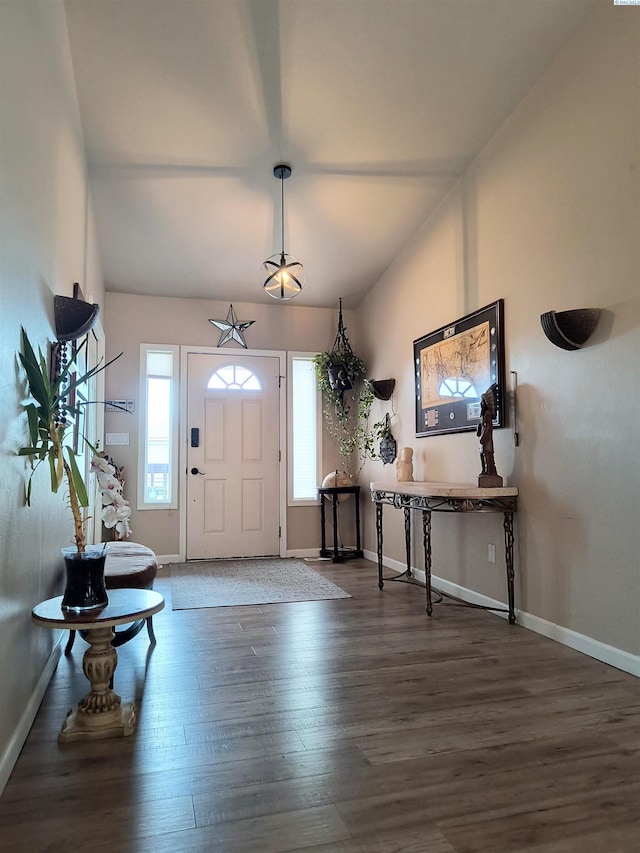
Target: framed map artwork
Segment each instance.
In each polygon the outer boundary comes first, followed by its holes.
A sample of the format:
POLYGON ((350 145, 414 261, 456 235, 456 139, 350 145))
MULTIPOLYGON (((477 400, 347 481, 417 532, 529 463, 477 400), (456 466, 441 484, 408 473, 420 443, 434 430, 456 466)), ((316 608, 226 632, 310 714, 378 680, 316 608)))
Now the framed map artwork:
POLYGON ((481 418, 481 395, 493 385, 497 385, 496 415, 493 422, 495 427, 504 426, 504 375, 503 300, 501 299, 413 342, 416 390, 416 437, 476 430, 481 418))

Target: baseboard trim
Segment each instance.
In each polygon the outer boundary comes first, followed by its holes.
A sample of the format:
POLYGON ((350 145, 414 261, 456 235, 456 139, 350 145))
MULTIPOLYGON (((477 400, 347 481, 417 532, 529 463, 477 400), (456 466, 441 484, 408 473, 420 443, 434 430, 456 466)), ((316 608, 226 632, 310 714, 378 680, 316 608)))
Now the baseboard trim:
POLYGON ((640 657, 596 640, 586 635, 581 634, 523 611, 518 611, 518 624, 580 652, 640 678, 640 657))
POLYGON ((62 642, 66 636, 66 632, 61 632, 53 648, 17 726, 12 735, 7 747, 0 760, 0 797, 8 781, 32 726, 45 693, 62 653, 62 642))
MULTIPOLYGON (((319 548, 313 548, 311 549, 294 549, 286 550, 283 556, 288 558, 291 557, 319 559, 319 548)), ((174 554, 172 555, 157 555, 157 561, 159 566, 166 565, 173 563, 185 562, 185 559, 180 555, 174 554)))
MULTIPOLYGON (((534 615, 516 608, 517 624, 598 660, 640 678, 640 656, 632 654, 534 615)), ((432 585, 447 593, 468 603, 481 605, 487 607, 506 608, 507 604, 495 600, 432 574, 432 585)), ((384 557, 383 566, 400 574, 406 570, 406 564, 384 557)), ((418 581, 425 583, 425 572, 412 567, 412 573, 418 581)), ((365 550, 364 557, 377 564, 377 553, 365 550)), ((506 619, 509 614, 502 612, 498 612, 494 614, 506 619)))
POLYGON ((179 554, 171 554, 169 555, 157 555, 156 559, 159 566, 167 565, 170 563, 174 563, 185 562, 179 554))

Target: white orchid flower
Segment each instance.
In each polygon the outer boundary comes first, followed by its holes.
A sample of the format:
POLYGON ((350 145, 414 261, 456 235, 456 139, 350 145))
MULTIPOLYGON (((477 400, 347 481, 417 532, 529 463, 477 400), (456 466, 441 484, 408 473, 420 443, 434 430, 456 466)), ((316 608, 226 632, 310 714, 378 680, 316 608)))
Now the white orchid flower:
POLYGON ((102 507, 101 516, 105 528, 115 528, 117 535, 121 538, 125 538, 131 534, 129 519, 131 515, 131 509, 128 502, 122 494, 123 483, 116 477, 116 469, 105 457, 95 453, 91 462, 91 469, 95 473, 101 496, 102 507))
POLYGON ((117 532, 121 538, 128 537, 131 533, 131 529, 128 523, 125 519, 124 521, 120 521, 116 524, 115 528, 117 532))
POLYGON ((98 482, 102 490, 106 489, 119 491, 121 486, 117 478, 112 475, 100 471, 97 475, 98 482))
POLYGON ((94 471, 100 471, 109 474, 115 474, 115 467, 108 462, 104 456, 94 455, 91 462, 91 469, 94 471))
POLYGON ((103 509, 101 515, 103 523, 106 528, 111 528, 115 526, 118 520, 117 515, 115 509, 112 504, 103 509))

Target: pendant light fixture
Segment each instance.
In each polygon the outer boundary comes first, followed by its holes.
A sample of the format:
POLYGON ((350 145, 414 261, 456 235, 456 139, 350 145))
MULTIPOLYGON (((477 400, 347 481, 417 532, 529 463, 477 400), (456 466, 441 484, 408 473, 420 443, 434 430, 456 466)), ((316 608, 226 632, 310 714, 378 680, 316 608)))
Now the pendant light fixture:
POLYGON ((282 247, 280 253, 271 256, 264 261, 261 268, 261 283, 264 290, 273 298, 283 301, 293 298, 300 293, 304 285, 304 269, 302 264, 295 258, 285 252, 284 227, 284 180, 290 177, 292 170, 288 164, 279 164, 274 167, 273 174, 281 183, 281 243, 282 247))

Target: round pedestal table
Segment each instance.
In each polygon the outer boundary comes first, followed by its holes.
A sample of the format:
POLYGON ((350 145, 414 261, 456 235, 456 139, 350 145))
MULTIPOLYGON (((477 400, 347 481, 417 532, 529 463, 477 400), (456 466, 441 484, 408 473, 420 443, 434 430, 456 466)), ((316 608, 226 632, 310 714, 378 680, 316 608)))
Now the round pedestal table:
POLYGON ((68 715, 58 738, 61 743, 86 739, 97 739, 131 735, 135 729, 136 719, 136 708, 133 702, 123 703, 120 697, 110 686, 117 663, 117 652, 112 643, 115 626, 149 618, 164 608, 164 598, 159 592, 141 589, 115 589, 108 592, 109 603, 100 610, 81 613, 68 612, 61 609, 62 596, 43 601, 32 609, 32 619, 35 624, 45 628, 87 631, 86 640, 90 644, 83 657, 83 671, 91 686, 91 690, 68 715))

